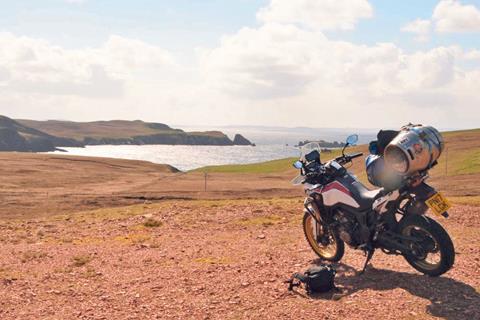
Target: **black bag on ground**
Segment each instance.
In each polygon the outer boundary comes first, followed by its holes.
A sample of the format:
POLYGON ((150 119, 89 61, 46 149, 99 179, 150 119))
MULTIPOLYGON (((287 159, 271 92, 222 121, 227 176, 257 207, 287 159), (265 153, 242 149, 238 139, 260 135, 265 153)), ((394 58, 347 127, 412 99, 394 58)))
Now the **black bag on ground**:
POLYGON ((315 293, 322 293, 330 291, 335 289, 334 280, 335 275, 337 271, 330 265, 318 265, 310 268, 302 274, 300 273, 295 273, 289 281, 289 291, 293 290, 293 287, 299 286, 302 282, 305 286, 306 291, 310 294, 315 293), (296 279, 300 282, 295 282, 296 279))

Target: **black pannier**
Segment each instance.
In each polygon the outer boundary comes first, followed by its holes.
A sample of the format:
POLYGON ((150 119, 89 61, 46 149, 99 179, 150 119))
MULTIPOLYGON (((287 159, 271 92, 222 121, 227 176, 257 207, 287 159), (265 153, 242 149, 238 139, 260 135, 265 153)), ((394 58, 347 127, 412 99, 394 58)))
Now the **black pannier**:
POLYGON ((334 281, 336 270, 330 265, 325 265, 321 264, 323 265, 314 266, 310 268, 302 274, 300 273, 295 273, 289 281, 289 290, 293 290, 293 287, 299 286, 302 282, 305 286, 306 291, 310 294, 328 292, 335 289, 334 281), (296 282, 296 280, 300 282, 296 282))

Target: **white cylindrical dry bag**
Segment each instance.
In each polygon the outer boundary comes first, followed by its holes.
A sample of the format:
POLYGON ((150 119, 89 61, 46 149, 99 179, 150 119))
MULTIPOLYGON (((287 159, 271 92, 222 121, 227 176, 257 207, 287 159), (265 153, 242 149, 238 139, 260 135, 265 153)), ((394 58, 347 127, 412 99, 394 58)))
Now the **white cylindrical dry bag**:
POLYGON ((444 140, 438 130, 430 126, 414 125, 406 125, 400 132, 386 147, 384 153, 386 164, 388 166, 397 173, 407 176, 412 174, 432 167, 441 154, 444 148, 444 140))

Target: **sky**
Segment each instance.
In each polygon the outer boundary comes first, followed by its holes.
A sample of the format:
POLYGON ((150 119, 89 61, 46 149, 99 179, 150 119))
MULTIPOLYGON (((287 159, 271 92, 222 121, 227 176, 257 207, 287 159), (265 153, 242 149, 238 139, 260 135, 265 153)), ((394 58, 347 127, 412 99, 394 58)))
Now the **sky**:
POLYGON ((154 0, 29 0, 0 1, 0 113, 14 118, 55 119, 82 121, 125 119, 194 126, 254 125, 295 127, 358 128, 398 127, 409 122, 433 125, 440 128, 480 128, 480 0, 402 0, 178 0, 174 1, 154 0))

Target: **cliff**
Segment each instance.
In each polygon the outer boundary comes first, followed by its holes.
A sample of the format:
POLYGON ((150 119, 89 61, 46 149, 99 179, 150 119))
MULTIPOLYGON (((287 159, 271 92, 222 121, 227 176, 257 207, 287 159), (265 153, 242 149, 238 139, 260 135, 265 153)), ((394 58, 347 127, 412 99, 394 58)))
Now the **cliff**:
POLYGON ((0 141, 3 141, 3 151, 51 151, 58 147, 82 147, 88 145, 151 145, 155 144, 170 145, 213 145, 220 146, 243 145, 251 145, 250 141, 240 135, 236 135, 233 141, 226 135, 220 131, 190 132, 172 128, 165 124, 144 122, 139 120, 133 121, 117 120, 107 121, 79 122, 50 120, 46 121, 24 120, 13 120, 3 116, 4 122, 11 123, 6 127, 12 130, 0 132, 0 141))
POLYGON ((252 142, 247 139, 240 134, 236 134, 234 138, 233 143, 235 145, 253 145, 252 142))
POLYGON ((176 132, 174 133, 163 133, 139 136, 114 138, 104 138, 85 137, 82 142, 86 145, 152 145, 156 144, 163 145, 215 145, 222 146, 233 145, 233 143, 227 136, 222 133, 219 135, 213 135, 197 133, 176 132))
POLYGON ((0 116, 0 151, 38 152, 47 152, 56 150, 56 145, 73 146, 81 146, 82 144, 74 140, 70 139, 55 137, 35 129, 23 125, 16 121, 4 116, 0 116))

